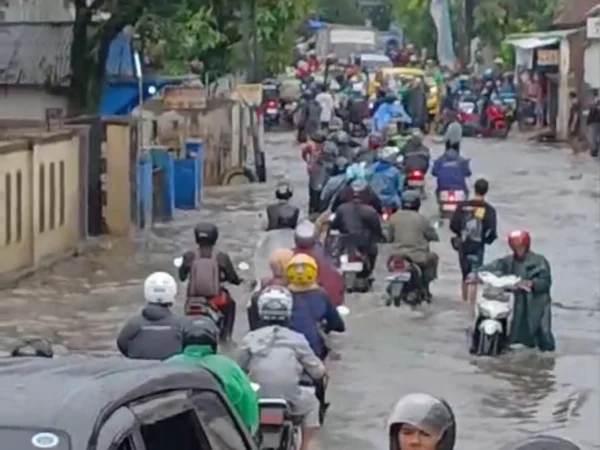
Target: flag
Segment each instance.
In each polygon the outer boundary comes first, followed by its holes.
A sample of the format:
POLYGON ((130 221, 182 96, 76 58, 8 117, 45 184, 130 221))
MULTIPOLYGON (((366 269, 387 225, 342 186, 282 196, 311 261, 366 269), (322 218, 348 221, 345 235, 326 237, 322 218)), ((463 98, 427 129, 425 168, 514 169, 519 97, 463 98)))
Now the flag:
POLYGON ((440 65, 453 70, 455 69, 456 58, 454 53, 450 14, 448 0, 431 0, 430 7, 430 14, 435 24, 437 31, 437 57, 440 65))

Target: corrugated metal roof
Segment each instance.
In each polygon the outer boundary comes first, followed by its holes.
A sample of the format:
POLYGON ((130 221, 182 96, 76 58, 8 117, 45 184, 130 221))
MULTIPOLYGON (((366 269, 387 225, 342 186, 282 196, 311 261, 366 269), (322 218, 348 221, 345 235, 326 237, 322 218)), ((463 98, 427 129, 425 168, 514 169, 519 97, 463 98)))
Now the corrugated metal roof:
POLYGON ((563 0, 556 13, 554 19, 553 24, 557 26, 565 26, 580 25, 584 24, 587 15, 590 10, 600 4, 600 0, 563 0))
POLYGON ((70 72, 70 51, 72 40, 72 25, 67 23, 46 24, 40 23, 14 24, 0 24, 0 84, 7 85, 43 85, 47 83, 54 85, 67 86, 69 82, 70 72))

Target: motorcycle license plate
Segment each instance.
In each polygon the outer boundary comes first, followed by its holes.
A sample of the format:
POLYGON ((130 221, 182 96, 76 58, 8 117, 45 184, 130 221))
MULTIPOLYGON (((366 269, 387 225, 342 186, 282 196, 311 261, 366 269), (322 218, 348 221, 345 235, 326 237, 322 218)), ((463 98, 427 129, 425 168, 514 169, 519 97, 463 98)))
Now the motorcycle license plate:
POLYGON ((398 272, 394 274, 392 281, 392 284, 396 282, 399 283, 407 282, 409 281, 411 277, 411 273, 406 271, 401 271, 403 272, 398 272))
POLYGON ((411 187, 421 187, 424 185, 424 181, 422 180, 408 180, 408 186, 411 187))
POLYGON ((445 211, 452 212, 456 210, 457 205, 453 203, 449 203, 447 204, 443 204, 442 206, 442 210, 445 211))
POLYGON ((329 233, 331 236, 338 236, 340 235, 340 231, 338 230, 330 230, 329 233))
POLYGON ((344 272, 360 272, 363 270, 364 266, 362 262, 353 262, 345 261, 347 262, 342 261, 340 269, 344 272))
POLYGON ((272 115, 276 115, 278 112, 279 111, 275 108, 268 108, 266 111, 267 114, 272 115))
POLYGON ((390 293, 393 298, 395 298, 401 295, 403 289, 404 283, 399 281, 395 281, 391 283, 390 288, 390 293))

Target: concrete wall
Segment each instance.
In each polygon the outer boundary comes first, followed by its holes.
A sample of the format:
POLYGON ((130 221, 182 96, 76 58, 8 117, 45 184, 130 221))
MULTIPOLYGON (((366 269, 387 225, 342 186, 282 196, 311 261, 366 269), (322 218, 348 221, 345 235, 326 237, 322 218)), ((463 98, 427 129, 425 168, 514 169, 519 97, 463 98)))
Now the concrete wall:
POLYGON ((0 13, 4 12, 4 21, 17 22, 58 21, 69 21, 74 19, 74 12, 71 0, 3 0, 6 6, 0 7, 0 13))
POLYGON ((23 119, 41 121, 45 121, 45 108, 63 108, 66 112, 67 104, 67 100, 66 96, 55 95, 47 92, 40 88, 20 86, 0 86, 0 120, 5 119, 23 119))
POLYGON ((21 139, 0 142, 0 251, 2 255, 0 259, 0 275, 27 269, 35 269, 48 259, 76 249, 81 239, 80 220, 81 197, 80 192, 80 139, 77 133, 70 131, 38 134, 21 139))

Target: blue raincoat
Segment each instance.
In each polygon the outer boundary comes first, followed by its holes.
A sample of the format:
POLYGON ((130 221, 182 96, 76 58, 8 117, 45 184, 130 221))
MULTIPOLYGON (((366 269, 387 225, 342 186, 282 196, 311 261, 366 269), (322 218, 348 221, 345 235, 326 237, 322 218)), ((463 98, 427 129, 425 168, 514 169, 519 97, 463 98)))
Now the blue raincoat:
POLYGON ((385 161, 376 161, 372 167, 369 182, 370 186, 380 199, 382 206, 386 207, 399 208, 401 203, 401 197, 404 184, 404 174, 392 163, 385 161))
POLYGON ((385 103, 380 104, 373 116, 373 131, 382 131, 384 128, 392 119, 397 118, 403 123, 410 124, 412 123, 412 119, 399 101, 393 104, 385 103))
POLYGON ((432 170, 432 175, 437 178, 437 192, 448 190, 456 190, 467 191, 467 178, 471 176, 470 163, 468 159, 463 158, 453 149, 448 150, 434 162, 432 170))

